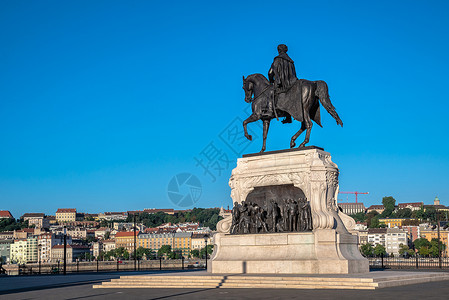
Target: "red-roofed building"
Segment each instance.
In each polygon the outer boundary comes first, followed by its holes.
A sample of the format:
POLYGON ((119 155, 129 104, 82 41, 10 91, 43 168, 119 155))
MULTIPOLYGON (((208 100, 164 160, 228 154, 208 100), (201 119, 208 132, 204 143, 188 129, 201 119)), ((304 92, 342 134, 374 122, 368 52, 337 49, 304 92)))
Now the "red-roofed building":
POLYGON ((144 209, 144 212, 151 214, 157 213, 158 212, 162 212, 170 215, 174 215, 175 213, 174 209, 144 209))
POLYGON ((424 206, 423 202, 416 202, 414 203, 399 203, 398 205, 398 209, 403 209, 408 208, 412 210, 412 211, 419 210, 424 206))
MULTIPOLYGON (((115 240, 116 248, 122 247, 126 249, 131 254, 134 250, 134 232, 132 231, 130 232, 117 232, 115 236, 115 240)), ((139 233, 139 231, 136 231, 136 238, 139 233)))
POLYGON ((11 211, 4 210, 0 210, 0 219, 8 219, 8 218, 12 219, 13 217, 11 213, 9 212, 11 211))
POLYGON ((76 221, 76 217, 77 213, 76 214, 76 209, 71 208, 67 208, 63 209, 59 208, 56 212, 56 219, 58 223, 72 222, 76 221))
POLYGON ((385 209, 383 205, 372 205, 369 207, 368 208, 366 212, 369 213, 372 211, 377 211, 380 215, 384 210, 385 209))

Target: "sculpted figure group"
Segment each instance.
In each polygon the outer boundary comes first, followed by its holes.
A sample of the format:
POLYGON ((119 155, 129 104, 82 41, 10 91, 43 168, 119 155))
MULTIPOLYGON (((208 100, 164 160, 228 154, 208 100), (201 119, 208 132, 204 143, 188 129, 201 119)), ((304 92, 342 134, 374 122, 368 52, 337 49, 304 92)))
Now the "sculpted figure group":
POLYGON ((261 206, 255 203, 248 201, 244 201, 240 204, 235 201, 232 213, 232 217, 231 234, 265 233, 286 232, 299 232, 312 230, 312 220, 309 202, 302 197, 297 200, 291 199, 285 199, 280 201, 270 200, 265 201, 265 205, 261 206))

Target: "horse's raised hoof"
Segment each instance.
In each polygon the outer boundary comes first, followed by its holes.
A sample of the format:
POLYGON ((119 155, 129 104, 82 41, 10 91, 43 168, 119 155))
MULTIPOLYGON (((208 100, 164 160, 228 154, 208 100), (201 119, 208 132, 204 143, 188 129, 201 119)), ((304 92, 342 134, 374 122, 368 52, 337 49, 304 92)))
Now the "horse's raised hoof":
POLYGON ((293 141, 291 141, 290 146, 290 148, 294 148, 296 145, 297 144, 293 141))
POLYGON ((250 135, 245 135, 245 136, 248 140, 252 141, 252 136, 250 135))

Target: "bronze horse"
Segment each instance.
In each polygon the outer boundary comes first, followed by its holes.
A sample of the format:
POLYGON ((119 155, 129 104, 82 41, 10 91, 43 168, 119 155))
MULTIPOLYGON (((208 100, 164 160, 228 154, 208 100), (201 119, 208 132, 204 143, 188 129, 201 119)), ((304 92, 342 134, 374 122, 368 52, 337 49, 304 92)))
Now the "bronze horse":
POLYGON ((260 152, 264 152, 266 148, 266 138, 271 120, 275 118, 291 116, 301 123, 301 128, 291 139, 290 144, 290 148, 296 147, 295 141, 302 132, 306 130, 306 135, 305 139, 298 147, 303 147, 309 142, 312 125, 312 120, 322 127, 320 119, 320 107, 319 103, 321 103, 331 116, 336 120, 337 124, 343 126, 343 124, 330 100, 327 85, 324 81, 310 81, 303 79, 297 80, 289 90, 276 96, 275 112, 269 104, 273 101, 273 88, 265 76, 261 74, 251 74, 246 79, 243 75, 243 88, 245 92, 245 101, 252 104, 252 113, 243 123, 245 137, 252 141, 252 136, 247 133, 247 124, 259 120, 263 120, 263 145, 260 152))

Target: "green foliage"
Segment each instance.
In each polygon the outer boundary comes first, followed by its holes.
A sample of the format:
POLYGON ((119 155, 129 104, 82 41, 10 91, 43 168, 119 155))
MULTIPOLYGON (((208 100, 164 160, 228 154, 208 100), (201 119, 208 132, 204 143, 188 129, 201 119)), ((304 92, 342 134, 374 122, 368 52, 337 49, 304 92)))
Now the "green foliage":
POLYGON ((365 213, 364 212, 360 212, 352 215, 350 216, 357 222, 365 222, 366 218, 367 218, 365 213))
POLYGON ((169 259, 181 259, 182 257, 182 250, 180 249, 174 249, 168 256, 169 259))
POLYGON ((410 218, 412 214, 412 210, 408 208, 403 208, 405 209, 399 209, 394 215, 395 217, 400 218, 410 218))
POLYGON ((371 222, 374 217, 379 215, 380 214, 376 211, 371 211, 370 213, 366 214, 366 218, 367 226, 370 228, 377 228, 377 226, 375 227, 371 227, 371 222))
POLYGON ((368 223, 369 228, 379 228, 381 225, 379 221, 380 215, 376 215, 376 216, 371 218, 370 221, 369 225, 368 223))
POLYGON ((421 247, 418 251, 419 255, 427 257, 428 255, 429 257, 430 252, 429 247, 425 246, 421 247))
MULTIPOLYGON (((184 212, 179 212, 176 216, 167 214, 163 212, 159 212, 152 214, 145 212, 138 214, 136 218, 136 221, 143 224, 147 227, 156 227, 169 222, 176 224, 181 222, 198 222, 201 226, 208 227, 212 230, 216 230, 216 224, 222 219, 219 215, 219 209, 213 208, 203 209, 205 208, 195 208, 190 211, 184 212)), ((133 215, 129 215, 127 221, 128 222, 133 222, 133 215)))
POLYGON ((6 218, 4 219, 0 219, 0 232, 9 231, 20 230, 24 228, 29 228, 29 226, 28 221, 24 221, 21 219, 15 220, 17 219, 10 218, 6 218))
POLYGON ((191 251, 191 256, 196 258, 200 257, 200 251, 196 249, 195 249, 191 251))
POLYGON ((169 256, 172 251, 171 245, 163 245, 158 251, 157 253, 158 257, 164 256, 165 255, 169 256))
MULTIPOLYGON (((152 259, 154 258, 154 254, 151 250, 151 249, 146 248, 142 247, 138 247, 136 250, 136 255, 137 259, 141 260, 141 259, 145 258, 146 259, 152 259)), ((135 255, 131 255, 132 259, 134 256, 135 255)))
POLYGON ((111 260, 111 258, 119 259, 121 258, 127 260, 130 258, 129 252, 123 247, 118 247, 120 248, 113 249, 107 252, 100 253, 100 256, 105 258, 103 259, 105 260, 111 260))
POLYGON ((433 207, 427 207, 424 213, 424 219, 428 219, 428 220, 436 222, 437 220, 437 212, 435 208, 433 207))
POLYGON ((385 247, 380 244, 377 244, 374 248, 374 254, 377 256, 385 255, 384 256, 387 254, 386 251, 385 247))
POLYGON ((383 197, 382 201, 383 207, 384 205, 384 210, 381 215, 382 215, 383 218, 391 217, 395 209, 395 205, 396 201, 393 197, 389 196, 387 197, 383 197))
POLYGON ((367 243, 368 244, 363 244, 360 249, 362 254, 367 257, 372 256, 374 253, 374 249, 371 244, 367 243))
POLYGON ((431 245, 429 241, 427 239, 423 238, 419 238, 414 241, 415 250, 416 248, 419 252, 420 250, 420 249, 425 247, 429 248, 431 245))
POLYGON ((410 249, 408 245, 400 244, 399 247, 399 254, 402 256, 413 256, 415 252, 414 251, 413 249, 410 249))
POLYGON ((423 207, 421 206, 422 207, 418 210, 413 211, 411 217, 417 219, 424 219, 425 215, 425 212, 423 207))
MULTIPOLYGON (((215 246, 211 245, 208 244, 207 247, 207 251, 208 257, 211 253, 212 255, 213 249, 213 247, 215 246)), ((201 258, 205 257, 205 253, 206 249, 204 246, 200 251, 200 256, 201 258)))
POLYGON ((445 247, 444 243, 435 238, 433 238, 430 243, 430 246, 429 251, 431 256, 434 257, 438 257, 441 250, 442 253, 444 251, 446 246, 445 247))

